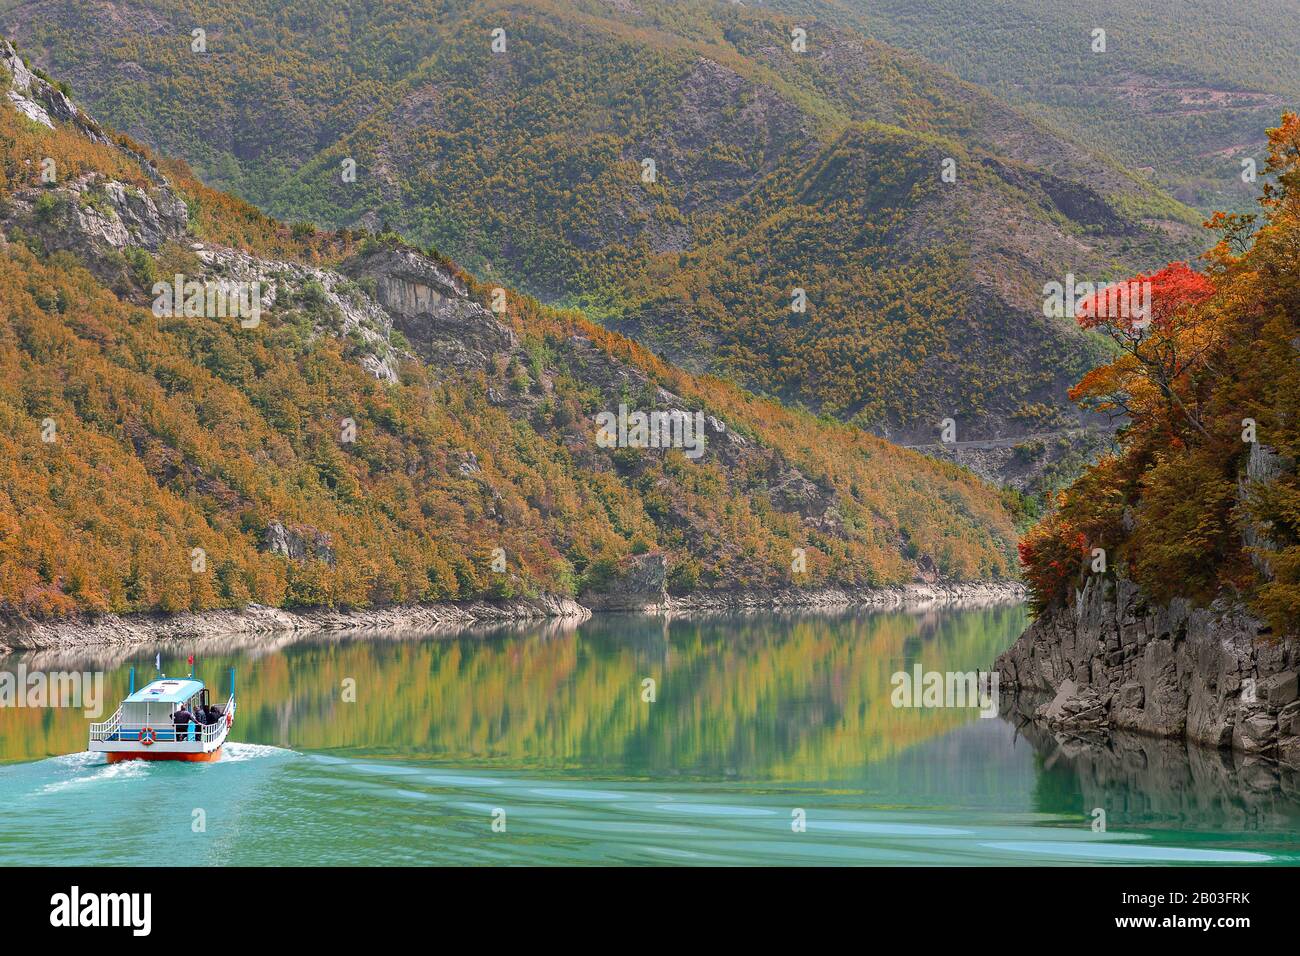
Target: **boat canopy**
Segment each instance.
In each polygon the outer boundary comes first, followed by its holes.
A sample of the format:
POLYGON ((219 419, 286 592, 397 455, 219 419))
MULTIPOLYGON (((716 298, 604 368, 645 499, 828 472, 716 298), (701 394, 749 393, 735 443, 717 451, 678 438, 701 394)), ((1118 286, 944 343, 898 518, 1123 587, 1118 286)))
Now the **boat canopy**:
POLYGON ((164 679, 155 679, 125 699, 125 703, 179 703, 187 701, 205 688, 203 682, 195 679, 164 679))

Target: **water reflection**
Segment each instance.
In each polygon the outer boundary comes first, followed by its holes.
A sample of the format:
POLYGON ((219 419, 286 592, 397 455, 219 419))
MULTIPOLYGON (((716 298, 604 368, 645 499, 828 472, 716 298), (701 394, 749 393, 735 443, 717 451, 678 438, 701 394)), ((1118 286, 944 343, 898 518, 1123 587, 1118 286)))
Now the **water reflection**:
POLYGON ((1211 750, 1181 741, 1158 739, 1121 731, 1106 735, 1053 732, 1018 719, 1020 733, 1031 743, 1038 755, 1034 802, 1044 812, 1090 814, 1095 807, 1105 809, 1109 826, 1141 825, 1185 829, 1291 832, 1300 831, 1300 774, 1269 760, 1224 750, 1211 750))
MULTIPOLYGON (((241 703, 233 743, 222 761, 202 767, 105 763, 83 749, 87 723, 79 711, 0 708, 0 840, 0 861, 28 859, 32 832, 50 835, 65 862, 147 862, 158 833, 141 828, 163 806, 168 842, 195 865, 478 862, 919 863, 1295 863, 1300 820, 1295 776, 1263 762, 1122 734, 1105 740, 1058 736, 1031 726, 1009 709, 1003 719, 980 719, 975 709, 902 709, 891 706, 891 675, 900 670, 971 671, 987 667, 1026 624, 1023 607, 801 616, 758 614, 670 620, 629 616, 437 636, 384 633, 215 639, 160 647, 170 672, 194 649, 200 675, 218 685, 237 667, 241 703), (509 838, 484 839, 490 814, 509 807, 509 838), (206 807, 210 837, 190 833, 190 806, 206 807), (1090 828, 1096 807, 1107 810, 1107 831, 1090 828), (791 830, 795 807, 807 815, 807 832, 791 830), (654 702, 644 697, 646 679, 654 680, 654 702)), ((110 702, 125 692, 129 665, 149 676, 155 647, 48 652, 0 660, 0 670, 104 670, 110 702)))
MULTIPOLYGON (((651 775, 823 780, 855 778, 861 767, 972 720, 972 710, 899 710, 890 705, 891 674, 920 662, 926 669, 968 670, 987 666, 1024 623, 1024 610, 1014 605, 956 612, 929 611, 805 616, 756 615, 665 620, 638 616, 603 616, 578 624, 553 623, 520 632, 499 629, 440 638, 351 633, 312 637, 224 638, 162 648, 165 662, 196 651, 201 676, 224 687, 228 667, 237 667, 241 702, 239 740, 299 749, 399 754, 530 767, 583 768, 651 775), (647 681, 653 681, 653 704, 647 700, 647 681), (347 699, 346 687, 355 687, 355 703, 347 699)), ((0 710, 0 760, 30 759, 82 749, 86 725, 80 711, 0 710)), ((110 706, 126 692, 128 666, 134 664, 142 679, 152 673, 153 647, 44 652, 6 659, 0 666, 11 670, 20 659, 31 670, 104 669, 110 706)))

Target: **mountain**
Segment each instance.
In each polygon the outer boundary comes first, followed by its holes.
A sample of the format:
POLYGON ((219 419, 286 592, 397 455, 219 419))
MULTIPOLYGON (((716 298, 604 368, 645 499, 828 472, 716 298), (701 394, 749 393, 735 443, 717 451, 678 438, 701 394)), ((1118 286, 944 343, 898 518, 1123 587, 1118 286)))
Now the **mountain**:
POLYGON ((323 4, 309 0, 205 4, 201 13, 179 0, 86 4, 37 0, 2 18, 36 60, 59 71, 116 127, 164 152, 189 158, 201 175, 276 215, 332 227, 391 229, 453 257, 475 274, 583 312, 693 372, 723 375, 751 390, 910 444, 935 443, 944 419, 954 419, 958 439, 1002 439, 1008 454, 1022 437, 1068 433, 1088 423, 1066 398, 1067 387, 1103 355, 1103 344, 1067 320, 1043 315, 1044 283, 1112 279, 1201 251, 1200 218, 1139 175, 922 60, 827 19, 802 20, 764 9, 691 0, 402 2, 323 4), (793 51, 795 28, 806 30, 806 52, 793 51))
POLYGON ((1283 110, 1300 108, 1300 23, 1290 0, 1098 0, 1083 5, 1069 0, 775 0, 772 6, 796 16, 815 15, 858 28, 883 41, 920 54, 1079 139, 1103 147, 1186 202, 1208 212, 1220 209, 1248 210, 1253 204, 1258 182, 1243 178, 1243 160, 1251 159, 1262 173, 1267 149, 1266 130, 1283 110), (1094 30, 1105 30, 1105 49, 1095 49, 1094 30))
POLYGON ((563 594, 618 595, 631 584, 674 591, 999 579, 1012 575, 1013 516, 998 493, 958 469, 670 366, 634 343, 582 318, 473 279, 444 257, 419 251, 394 237, 325 232, 279 223, 240 200, 202 185, 181 161, 164 159, 96 121, 4 44, 0 78, 0 382, 0 613, 36 618, 88 612, 173 611, 244 605, 371 607, 395 603, 563 594), (655 411, 682 430, 665 448, 613 440, 602 419, 655 411))

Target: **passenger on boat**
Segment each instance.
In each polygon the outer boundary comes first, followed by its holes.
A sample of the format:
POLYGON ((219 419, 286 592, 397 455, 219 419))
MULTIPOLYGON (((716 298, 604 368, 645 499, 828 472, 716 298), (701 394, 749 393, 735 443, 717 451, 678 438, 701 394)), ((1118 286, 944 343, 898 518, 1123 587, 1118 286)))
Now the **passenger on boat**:
POLYGON ((223 713, 219 707, 215 705, 210 705, 203 714, 203 724, 210 725, 218 723, 223 718, 223 713))
POLYGON ((194 716, 188 709, 187 705, 184 704, 174 713, 173 718, 175 729, 176 740, 189 740, 189 726, 192 722, 196 722, 194 716))

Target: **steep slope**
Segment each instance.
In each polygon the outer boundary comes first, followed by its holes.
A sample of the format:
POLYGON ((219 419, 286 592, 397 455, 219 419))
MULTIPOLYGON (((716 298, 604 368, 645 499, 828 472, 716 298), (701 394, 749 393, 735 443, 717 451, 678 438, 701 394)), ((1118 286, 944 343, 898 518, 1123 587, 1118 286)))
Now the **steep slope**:
POLYGON ((816 585, 864 586, 927 579, 996 579, 1011 573, 1012 518, 995 492, 954 468, 671 368, 631 342, 582 319, 476 283, 445 259, 420 253, 396 239, 290 230, 240 201, 200 185, 182 163, 156 160, 128 139, 106 131, 5 46, 0 74, 0 230, 0 611, 38 617, 76 612, 203 609, 245 604, 364 606, 494 596, 618 593, 629 580, 675 590, 816 585), (698 421, 701 432, 673 447, 604 447, 598 417, 620 407, 698 421))
POLYGON ((1242 159, 1251 158, 1263 169, 1267 130, 1282 109, 1300 107, 1300 23, 1289 0, 1099 0, 1086 4, 1061 0, 777 0, 772 5, 791 14, 815 14, 841 24, 853 24, 879 39, 924 56, 1010 102, 1027 107, 1053 125, 1106 148, 1146 171, 1181 200, 1206 210, 1250 208, 1257 184, 1242 179, 1242 159), (1094 29, 1106 31, 1106 50, 1094 50, 1094 29))
POLYGON ((825 22, 807 23, 807 52, 792 51, 794 21, 764 10, 701 2, 409 2, 393 4, 231 3, 192 8, 173 0, 135 4, 37 2, 5 20, 42 61, 54 64, 112 121, 138 138, 193 159, 202 173, 278 215, 337 226, 392 227, 448 253, 479 275, 495 276, 552 302, 570 303, 694 370, 721 372, 752 388, 911 442, 933 441, 942 418, 955 418, 963 438, 1039 433, 1076 423, 1064 387, 1095 358, 1094 346, 1067 321, 1042 318, 1042 286, 1069 274, 1100 281, 1197 251, 1194 215, 1113 163, 1035 124, 926 62, 825 22), (807 291, 809 311, 789 311, 794 287, 807 291), (191 30, 205 29, 206 53, 192 53, 191 30), (956 183, 942 180, 946 158, 955 161, 956 183), (493 52, 497 28, 506 46, 493 52))
POLYGON ((712 355, 711 365, 747 382, 767 381, 772 392, 908 441, 937 441, 941 420, 954 417, 961 439, 1037 432, 1079 425, 1076 413, 1059 405, 1060 395, 1102 354, 1098 343, 1063 322, 1023 305, 1043 296, 1033 277, 1074 271, 1094 275, 1109 269, 1106 242, 1065 234, 1041 214, 1076 199, 1079 217, 1095 216, 1099 227, 1125 228, 1092 193, 1070 196, 1065 182, 967 153, 954 143, 919 138, 888 127, 853 125, 790 180, 773 179, 754 203, 774 212, 755 217, 743 233, 719 232, 681 259, 678 271, 631 285, 637 306, 623 326, 671 356, 712 355), (958 156, 960 183, 946 184, 935 175, 948 156, 958 156), (803 312, 793 310, 794 289, 807 293, 803 312))
POLYGON ((1300 116, 1289 114, 1269 134, 1268 170, 1274 178, 1263 192, 1263 225, 1251 236, 1252 224, 1234 216, 1215 219, 1223 235, 1202 274, 1174 265, 1151 278, 1153 309, 1148 329, 1118 319, 1104 322, 1123 346, 1111 362, 1091 372, 1076 388, 1079 399, 1125 412, 1128 420, 1117 453, 1102 458, 1062 495, 1055 509, 1019 546, 1039 618, 999 662, 1005 684, 1059 695, 1039 716, 1076 727, 1098 722, 1272 757, 1300 766, 1300 449, 1300 116))

